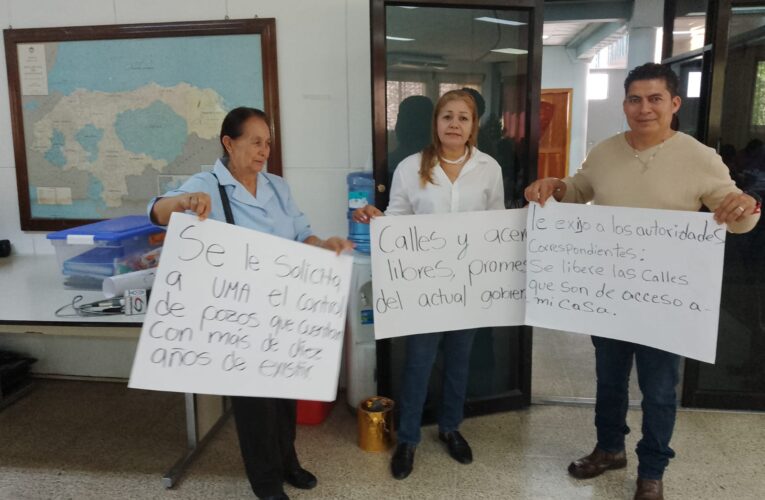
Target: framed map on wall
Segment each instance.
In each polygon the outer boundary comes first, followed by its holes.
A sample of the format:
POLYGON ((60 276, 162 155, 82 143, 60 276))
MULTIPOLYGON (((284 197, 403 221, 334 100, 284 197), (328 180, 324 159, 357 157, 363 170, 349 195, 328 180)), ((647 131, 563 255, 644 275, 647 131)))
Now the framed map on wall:
POLYGON ((272 120, 272 146, 268 171, 281 175, 281 160, 275 26, 274 19, 238 20, 4 30, 16 170, 22 230, 56 230, 126 215, 145 213, 149 199, 177 186, 194 173, 210 169, 221 153, 219 131, 225 113, 238 106, 262 108, 272 120))

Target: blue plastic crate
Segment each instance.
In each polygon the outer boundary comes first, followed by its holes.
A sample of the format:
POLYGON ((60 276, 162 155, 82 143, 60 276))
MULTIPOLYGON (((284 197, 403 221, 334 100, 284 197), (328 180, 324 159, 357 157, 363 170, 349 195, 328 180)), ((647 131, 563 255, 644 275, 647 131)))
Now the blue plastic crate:
POLYGON ((67 285, 85 288, 92 287, 99 287, 102 280, 107 277, 156 266, 164 237, 164 229, 151 223, 147 215, 130 215, 55 232, 47 235, 56 251, 61 271, 66 278, 67 285))

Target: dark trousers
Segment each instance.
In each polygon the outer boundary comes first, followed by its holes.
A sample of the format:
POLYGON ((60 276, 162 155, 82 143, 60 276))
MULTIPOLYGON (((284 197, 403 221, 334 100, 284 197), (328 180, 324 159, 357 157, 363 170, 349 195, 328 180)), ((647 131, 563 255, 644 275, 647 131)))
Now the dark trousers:
POLYGON ((283 492, 283 480, 286 472, 297 468, 299 464, 294 445, 296 430, 296 401, 286 399, 247 397, 231 397, 233 411, 239 439, 239 443, 247 476, 254 493, 259 497, 277 495, 283 492))
POLYGON ((430 333, 407 336, 406 359, 403 376, 401 392, 399 399, 400 417, 397 437, 398 443, 418 444, 421 436, 420 431, 424 406, 426 400, 431 372, 438 350, 439 344, 443 342, 443 374, 441 402, 438 417, 439 432, 449 432, 457 430, 463 418, 463 410, 468 382, 470 354, 476 330, 466 330, 441 333, 430 333))
POLYGON ((662 350, 622 341, 593 336, 592 341, 595 347, 597 384, 595 423, 597 431, 598 447, 608 452, 617 452, 625 449, 625 436, 630 430, 626 423, 628 404, 628 382, 634 356, 636 364, 639 386, 643 396, 641 405, 643 410, 642 437, 638 443, 636 451, 639 459, 638 476, 645 479, 661 479, 669 460, 676 455, 669 445, 674 428, 676 413, 676 395, 675 388, 678 382, 679 356, 662 350))

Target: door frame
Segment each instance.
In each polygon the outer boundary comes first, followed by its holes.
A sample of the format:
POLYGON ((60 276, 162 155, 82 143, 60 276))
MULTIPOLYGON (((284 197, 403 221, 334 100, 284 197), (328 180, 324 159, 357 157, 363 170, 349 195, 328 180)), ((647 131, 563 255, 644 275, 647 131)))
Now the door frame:
MULTIPOLYGON (((525 99, 526 113, 524 126, 527 143, 526 163, 523 169, 529 182, 537 179, 537 167, 539 136, 539 113, 541 93, 541 77, 543 6, 543 0, 370 0, 372 87, 373 155, 373 168, 376 187, 375 205, 382 210, 387 207, 389 195, 387 160, 386 105, 386 7, 392 6, 457 7, 483 9, 507 9, 526 10, 529 14, 529 46, 531 54, 527 62, 528 87, 525 99)), ((465 416, 480 415, 530 406, 531 393, 532 327, 525 326, 511 327, 518 332, 517 341, 512 347, 519 361, 514 373, 519 386, 510 391, 486 398, 467 400, 465 408, 465 416)), ((392 396, 392 384, 391 353, 391 340, 380 340, 376 342, 377 362, 377 381, 379 395, 392 396)), ((427 410, 424 416, 426 421, 432 421, 433 414, 427 410)))
MULTIPOLYGON (((675 63, 702 54, 703 59, 698 131, 698 140, 719 151, 722 134, 722 123, 726 73, 729 43, 729 26, 733 6, 765 6, 765 1, 745 0, 709 0, 706 19, 705 46, 691 53, 682 54, 672 57, 672 34, 677 0, 666 0, 665 5, 664 18, 663 63, 675 63)), ((686 358, 684 371, 681 406, 727 409, 765 410, 765 392, 753 392, 705 389, 700 386, 702 362, 686 358)))

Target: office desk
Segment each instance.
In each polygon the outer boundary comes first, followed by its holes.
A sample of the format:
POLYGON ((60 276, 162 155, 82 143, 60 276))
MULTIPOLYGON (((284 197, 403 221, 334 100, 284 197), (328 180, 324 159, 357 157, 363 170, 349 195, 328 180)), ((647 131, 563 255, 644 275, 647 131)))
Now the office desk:
MULTIPOLYGON (((77 290, 65 288, 56 257, 51 256, 13 256, 0 260, 0 333, 11 333, 106 338, 139 339, 143 316, 127 316, 121 315, 84 317, 80 316, 61 317, 54 315, 57 309, 72 302, 75 296, 83 295, 82 304, 104 299, 103 292, 96 290, 77 290)), ((185 394, 187 451, 162 477, 162 484, 169 489, 175 484, 186 468, 224 421, 227 414, 224 397, 219 396, 185 394)), ((70 307, 64 313, 75 314, 70 307)))

